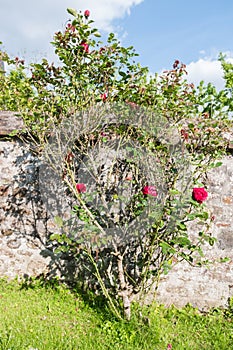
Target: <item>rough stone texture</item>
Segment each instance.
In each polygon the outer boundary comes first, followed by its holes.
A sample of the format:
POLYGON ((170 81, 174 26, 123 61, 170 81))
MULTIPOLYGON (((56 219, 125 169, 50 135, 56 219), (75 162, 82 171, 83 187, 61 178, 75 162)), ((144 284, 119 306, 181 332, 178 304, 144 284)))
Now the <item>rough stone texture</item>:
MULTIPOLYGON (((14 131, 15 130, 22 130, 24 126, 22 119, 17 113, 8 111, 0 111, 0 135, 8 135, 14 131)), ((1 66, 0 69, 1 71, 1 66)))
POLYGON ((46 231, 46 213, 39 199, 38 188, 35 171, 37 159, 31 153, 28 146, 24 145, 19 141, 0 141, 0 148, 0 224, 0 275, 5 275, 11 277, 36 274, 45 270, 48 263, 48 259, 43 258, 40 252, 45 243, 46 231))
MULTIPOLYGON (((47 235, 54 231, 53 221, 48 217, 40 197, 37 172, 38 159, 31 152, 28 145, 24 144, 18 140, 7 140, 1 139, 0 144, 0 269, 0 276, 7 276, 11 278, 18 276, 31 276, 46 273, 55 274, 62 265, 62 261, 56 261, 47 243, 47 235)), ((208 173, 207 182, 209 197, 207 201, 207 205, 213 216, 212 234, 218 241, 213 247, 205 246, 206 257, 217 261, 208 267, 194 268, 186 263, 177 264, 167 276, 162 276, 157 293, 157 300, 166 305, 174 304, 180 307, 188 303, 203 309, 214 306, 225 306, 229 297, 233 295, 233 172, 233 156, 226 156, 223 160, 223 165, 208 173), (231 259, 225 263, 216 262, 221 258, 227 257, 231 259)), ((198 231, 198 227, 191 227, 192 233, 198 231)))

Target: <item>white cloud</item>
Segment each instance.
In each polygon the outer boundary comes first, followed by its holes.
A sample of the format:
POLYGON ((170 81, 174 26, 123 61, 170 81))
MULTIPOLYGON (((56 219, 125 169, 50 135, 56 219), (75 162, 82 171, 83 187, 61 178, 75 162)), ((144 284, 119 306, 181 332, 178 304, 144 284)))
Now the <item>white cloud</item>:
POLYGON ((186 69, 188 73, 188 75, 187 80, 197 85, 203 80, 206 84, 210 82, 216 86, 216 88, 221 89, 224 87, 223 73, 220 62, 216 60, 212 60, 200 59, 198 61, 188 64, 186 69))
POLYGON ((95 20, 99 28, 108 31, 113 29, 112 25, 112 21, 117 18, 123 18, 126 14, 130 16, 130 11, 132 7, 137 5, 143 2, 145 0, 100 0, 96 1, 92 0, 81 0, 79 2, 81 11, 87 8, 91 11, 91 14, 95 20))
MULTIPOLYGON (((204 57, 206 58, 202 58, 195 62, 192 62, 187 65, 186 69, 188 73, 187 79, 191 84, 191 82, 197 85, 203 80, 206 84, 211 83, 219 90, 224 88, 225 83, 223 77, 223 71, 220 63, 217 58, 213 58, 204 57)), ((233 57, 232 53, 228 52, 227 51, 226 56, 227 61, 232 62, 233 64, 233 57)))
POLYGON ((73 8, 77 10, 82 10, 89 9, 91 13, 91 19, 95 20, 95 25, 101 30, 109 31, 114 30, 113 25, 113 20, 129 15, 132 7, 137 5, 145 0, 54 0, 41 0, 37 1, 23 0, 19 1, 7 0, 0 0, 0 39, 3 43, 3 48, 11 55, 26 56, 32 58, 32 56, 44 56, 51 51, 51 43, 54 33, 64 27, 67 21, 71 16, 66 11, 67 8, 73 8))

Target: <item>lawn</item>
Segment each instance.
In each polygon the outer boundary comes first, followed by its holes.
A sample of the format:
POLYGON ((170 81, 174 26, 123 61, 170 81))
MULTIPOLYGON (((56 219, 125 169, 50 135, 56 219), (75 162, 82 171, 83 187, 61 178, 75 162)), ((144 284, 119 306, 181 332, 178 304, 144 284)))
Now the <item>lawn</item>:
POLYGON ((214 309, 208 314, 203 314, 190 306, 180 309, 173 307, 167 308, 155 304, 142 309, 135 305, 132 320, 128 322, 116 320, 108 311, 105 304, 94 297, 90 298, 73 289, 68 288, 56 281, 45 283, 41 280, 27 281, 19 283, 15 281, 8 282, 2 279, 0 283, 0 350, 72 350, 129 349, 136 350, 164 350, 169 349, 176 350, 195 350, 200 349, 215 350, 233 349, 233 312, 230 308, 226 310, 214 309))

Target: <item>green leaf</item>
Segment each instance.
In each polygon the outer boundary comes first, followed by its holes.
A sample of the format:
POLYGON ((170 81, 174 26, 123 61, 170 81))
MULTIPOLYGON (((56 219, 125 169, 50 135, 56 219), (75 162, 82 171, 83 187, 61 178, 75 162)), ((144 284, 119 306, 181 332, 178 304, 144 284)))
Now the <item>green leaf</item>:
POLYGON ((194 220, 196 217, 196 215, 194 214, 188 214, 187 217, 188 220, 194 220))
POLYGON ((213 168, 220 167, 222 164, 222 162, 219 162, 215 163, 211 163, 209 166, 209 168, 213 168))
POLYGON ((181 237, 178 237, 175 241, 175 243, 179 245, 181 247, 189 247, 191 243, 188 237, 184 237, 185 236, 181 237))
POLYGON ((101 37, 101 34, 99 32, 95 32, 94 35, 96 37, 101 37))
POLYGON ((196 218, 203 219, 203 220, 207 220, 209 216, 208 212, 203 212, 201 213, 197 213, 195 214, 196 218))
POLYGON ((187 229, 186 225, 182 222, 178 222, 177 225, 178 228, 183 231, 186 231, 187 229))
POLYGON ((231 260, 229 257, 223 257, 225 258, 221 258, 220 257, 219 262, 223 263, 228 262, 231 260))
POLYGON ((60 235, 58 234, 53 234, 51 235, 50 235, 49 239, 53 241, 54 240, 59 241, 60 239, 60 235))
POLYGON ((9 135, 11 137, 12 137, 16 136, 19 132, 20 131, 16 129, 12 131, 9 135))
POLYGON ((167 254, 167 253, 171 254, 175 254, 176 252, 177 251, 166 242, 162 242, 161 241, 160 246, 162 249, 163 254, 167 254))
POLYGON ((213 237, 209 237, 208 242, 210 245, 211 246, 213 246, 215 244, 216 240, 217 239, 213 237))
POLYGON ((169 191, 171 195, 175 195, 180 194, 180 193, 181 192, 176 189, 170 189, 169 191))
POLYGON ((215 163, 215 167, 219 167, 224 163, 220 162, 216 162, 218 163, 215 163))
POLYGON ((202 257, 204 257, 204 253, 202 249, 200 248, 202 247, 198 247, 197 250, 198 254, 202 257))
POLYGON ((69 8, 67 8, 67 12, 73 16, 76 17, 78 16, 78 14, 76 10, 69 8))
POLYGON ((172 267, 172 261, 170 260, 166 261, 165 261, 162 266, 163 270, 163 272, 166 276, 168 274, 172 267))
POLYGON ((119 74, 124 78, 128 77, 127 76, 127 74, 123 71, 119 71, 119 74))

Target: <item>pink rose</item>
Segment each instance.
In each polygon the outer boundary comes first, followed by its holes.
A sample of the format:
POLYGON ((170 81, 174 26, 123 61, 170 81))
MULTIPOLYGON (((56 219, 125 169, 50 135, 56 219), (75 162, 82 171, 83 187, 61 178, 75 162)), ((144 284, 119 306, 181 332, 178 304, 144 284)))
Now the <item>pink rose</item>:
POLYGON ((77 183, 76 186, 77 192, 80 193, 85 193, 86 191, 86 185, 82 183, 77 183))
POLYGON ((80 46, 82 46, 85 52, 85 53, 89 53, 89 46, 86 42, 82 41, 84 42, 81 42, 80 46))
POLYGON ((208 192, 204 189, 206 188, 193 188, 192 197, 194 200, 201 204, 207 199, 208 195, 208 192))
POLYGON ((167 350, 171 350, 172 348, 172 344, 169 343, 167 346, 167 350))
POLYGON ((85 10, 84 13, 85 18, 86 18, 87 20, 90 15, 90 11, 89 10, 85 10))
POLYGON ((142 190, 143 194, 146 195, 150 195, 154 197, 158 196, 157 195, 157 192, 155 186, 145 186, 142 190))

